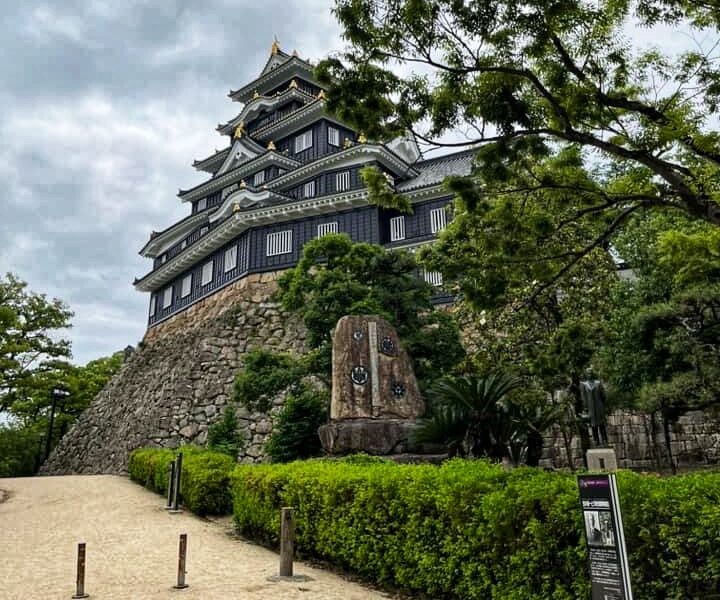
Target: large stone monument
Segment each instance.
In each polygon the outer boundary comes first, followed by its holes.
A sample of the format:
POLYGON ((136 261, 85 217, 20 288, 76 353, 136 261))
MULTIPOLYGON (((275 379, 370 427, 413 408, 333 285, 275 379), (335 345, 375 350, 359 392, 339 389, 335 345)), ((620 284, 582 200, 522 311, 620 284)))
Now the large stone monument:
POLYGON ((331 454, 343 454, 360 451, 377 455, 400 454, 418 450, 413 447, 412 434, 417 427, 416 421, 424 412, 425 408, 409 357, 401 344, 396 331, 387 321, 377 316, 344 316, 338 322, 333 335, 332 364, 332 393, 330 423, 321 427, 319 433, 324 449, 331 454))

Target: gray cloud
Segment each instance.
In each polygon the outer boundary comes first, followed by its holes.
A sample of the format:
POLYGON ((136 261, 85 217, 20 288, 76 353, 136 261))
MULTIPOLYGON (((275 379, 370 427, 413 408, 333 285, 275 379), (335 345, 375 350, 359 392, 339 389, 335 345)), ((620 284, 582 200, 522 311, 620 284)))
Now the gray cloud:
POLYGON ((190 163, 227 144, 213 129, 236 114, 241 106, 230 102, 225 94, 256 76, 266 60, 274 34, 288 51, 296 47, 302 55, 316 60, 340 45, 339 32, 330 11, 331 0, 286 2, 278 0, 264 2, 223 0, 159 2, 141 1, 68 0, 58 2, 3 3, 4 16, 0 30, 2 54, 10 58, 0 62, 0 229, 0 272, 11 271, 28 281, 32 289, 65 300, 75 312, 72 329, 67 332, 72 341, 75 361, 81 363, 135 343, 144 335, 148 297, 133 290, 131 280, 149 270, 150 263, 136 254, 152 229, 162 229, 188 213, 175 196, 178 188, 192 186, 207 177, 192 170, 190 163))

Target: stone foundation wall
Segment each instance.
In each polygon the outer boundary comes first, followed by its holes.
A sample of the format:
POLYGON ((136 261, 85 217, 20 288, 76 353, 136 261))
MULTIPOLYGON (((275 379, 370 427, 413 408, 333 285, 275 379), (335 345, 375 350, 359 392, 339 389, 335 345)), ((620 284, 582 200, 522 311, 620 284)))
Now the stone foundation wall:
MULTIPOLYGON (((276 289, 277 273, 264 273, 247 277, 150 329, 137 350, 130 355, 120 370, 61 441, 40 471, 46 474, 89 473, 120 473, 126 470, 129 451, 142 446, 176 447, 184 443, 205 444, 208 426, 216 421, 231 398, 234 377, 242 365, 243 354, 254 347, 298 353, 305 351, 305 330, 300 322, 286 313, 269 298, 276 289)), ((272 428, 271 414, 254 413, 239 407, 238 414, 247 444, 239 459, 243 462, 255 462, 262 458, 262 448, 272 428)), ((283 396, 274 399, 274 411, 282 405, 283 396)))
MULTIPOLYGON (((615 450, 619 467, 638 470, 667 470, 670 465, 662 422, 659 418, 654 419, 649 415, 627 411, 617 411, 609 415, 607 428, 609 445, 615 450)), ((720 463, 720 421, 711 415, 696 411, 684 415, 670 429, 670 447, 674 464, 680 468, 720 463)), ((548 467, 569 467, 566 439, 558 426, 545 435, 545 448, 541 465, 548 467)), ((579 437, 575 436, 569 443, 574 466, 580 467, 583 463, 579 437)))
MULTIPOLYGON (((271 298, 279 273, 249 275, 150 329, 137 350, 129 355, 121 369, 63 438, 40 471, 46 474, 92 473, 121 473, 126 470, 129 451, 142 446, 176 447, 184 443, 205 444, 208 426, 216 421, 231 398, 234 377, 242 366, 244 353, 254 348, 301 353, 306 350, 306 331, 298 319, 284 312, 271 298)), ((610 444, 616 451, 620 467, 638 469, 665 469, 669 465, 661 423, 646 415, 618 411, 610 416, 608 426, 610 444)), ((700 412, 683 416, 671 431, 671 448, 675 462, 681 466, 720 462, 720 422, 700 412)), ((270 413, 252 413, 243 408, 236 410, 247 444, 238 459, 242 462, 256 462, 263 459, 263 446, 272 429, 272 417, 284 403, 284 394, 274 397, 270 413)), ((569 465, 565 440, 560 429, 556 428, 546 434, 542 466, 563 468, 569 465)), ((568 441, 575 466, 583 464, 578 437, 568 441)))

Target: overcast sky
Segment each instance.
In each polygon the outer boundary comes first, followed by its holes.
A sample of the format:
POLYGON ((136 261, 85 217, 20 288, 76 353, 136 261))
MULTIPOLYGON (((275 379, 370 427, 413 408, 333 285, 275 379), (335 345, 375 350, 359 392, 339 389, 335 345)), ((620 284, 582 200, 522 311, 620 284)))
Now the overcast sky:
MULTIPOLYGON (((61 0, 0 0, 0 273, 11 271, 28 282, 32 290, 63 299, 75 313, 69 336, 73 343, 74 361, 79 364, 139 342, 145 330, 148 296, 133 290, 132 279, 149 271, 151 263, 137 254, 153 229, 160 231, 189 212, 176 196, 178 188, 188 188, 208 177, 190 167, 193 159, 204 158, 227 143, 214 129, 236 115, 240 107, 225 95, 256 77, 268 57, 273 36, 277 35, 284 50, 297 49, 303 57, 316 60, 341 47, 340 31, 330 11, 332 0, 61 0)), ((689 44, 686 33, 634 31, 634 38, 675 51, 689 44)))
POLYGON ((194 185, 208 176, 191 168, 192 159, 204 157, 227 144, 214 127, 236 115, 241 105, 231 102, 226 94, 255 78, 267 59, 274 34, 285 51, 297 48, 301 56, 315 61, 341 46, 338 27, 330 12, 331 0, 174 0, 104 0, 0 1, 0 187, 0 273, 13 272, 29 283, 30 289, 63 299, 76 314, 68 334, 73 344, 74 362, 81 363, 137 343, 145 331, 148 297, 132 288, 132 279, 149 271, 151 263, 137 254, 152 230, 163 229, 189 212, 176 196, 177 190, 194 185))

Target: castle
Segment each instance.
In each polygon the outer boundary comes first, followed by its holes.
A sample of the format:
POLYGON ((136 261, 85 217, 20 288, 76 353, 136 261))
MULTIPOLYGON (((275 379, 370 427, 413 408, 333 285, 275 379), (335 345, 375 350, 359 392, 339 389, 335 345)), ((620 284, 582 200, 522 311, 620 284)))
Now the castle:
MULTIPOLYGON (((180 200, 189 204, 191 214, 162 231, 153 232, 139 254, 154 261, 150 272, 133 282, 137 290, 150 293, 148 327, 152 327, 249 274, 283 270, 296 264, 306 241, 331 233, 347 233, 353 241, 380 244, 388 248, 411 248, 431 240, 447 225, 450 196, 441 183, 448 174, 467 175, 471 169, 473 153, 466 151, 424 161, 414 138, 400 138, 386 144, 369 141, 363 134, 347 127, 326 110, 325 91, 313 75, 313 65, 295 53, 286 54, 274 41, 270 55, 258 78, 228 95, 244 106, 236 117, 216 129, 229 140, 227 147, 193 164, 195 168, 210 174, 208 181, 178 193, 180 200), (370 164, 380 169, 397 192, 408 198, 414 209, 412 216, 370 205, 359 171, 370 164)), ((443 284, 440 273, 424 272, 425 280, 436 286, 443 284)))

